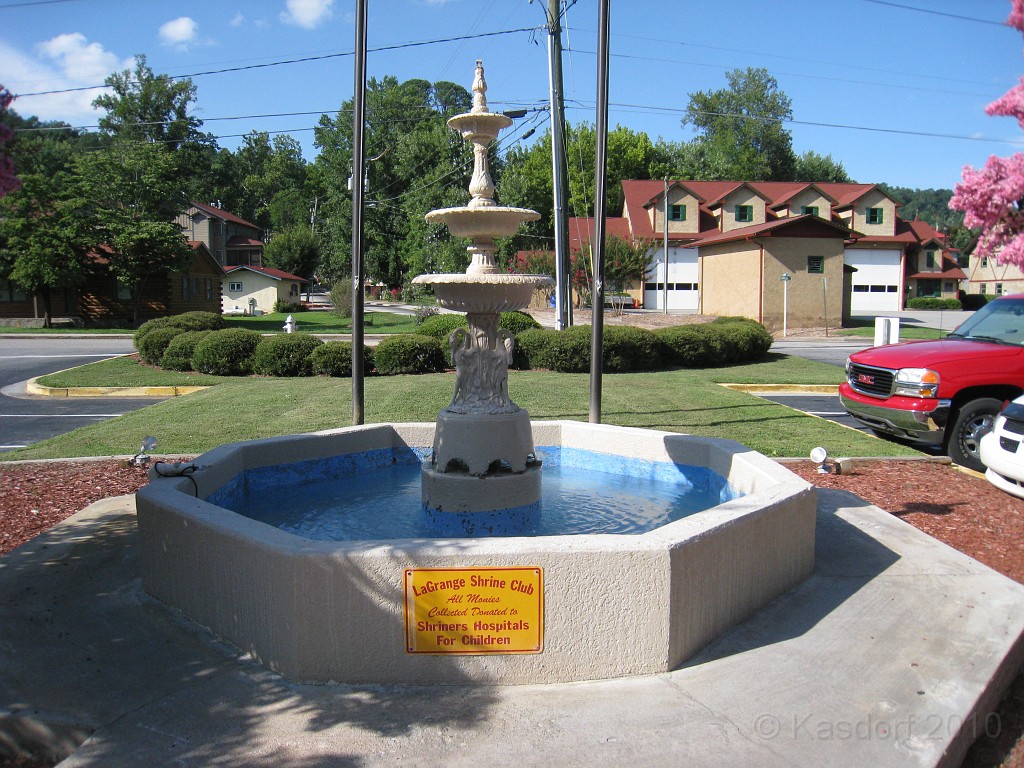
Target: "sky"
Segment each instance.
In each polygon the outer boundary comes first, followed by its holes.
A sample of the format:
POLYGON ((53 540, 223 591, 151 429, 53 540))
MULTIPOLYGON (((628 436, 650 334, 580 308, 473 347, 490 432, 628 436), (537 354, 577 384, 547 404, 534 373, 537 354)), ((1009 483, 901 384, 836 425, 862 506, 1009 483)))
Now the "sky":
MULTIPOLYGON (((841 162, 854 181, 920 188, 953 188, 964 165, 981 166, 990 155, 1007 156, 1020 149, 1024 136, 1013 118, 987 116, 983 109, 1024 76, 1023 36, 1005 24, 1010 0, 741 0, 722 3, 693 0, 610 0, 609 123, 670 141, 690 141, 694 132, 680 123, 691 93, 726 88, 726 72, 745 67, 766 67, 792 102, 793 120, 788 126, 796 153, 812 150, 841 162)), ((333 115, 354 91, 355 0, 175 0, 0 0, 0 82, 18 97, 12 106, 20 115, 95 127, 98 116, 90 102, 103 91, 94 89, 111 73, 131 67, 135 55, 144 54, 155 73, 191 77, 199 94, 192 110, 222 147, 235 149, 248 131, 287 132, 299 141, 307 161, 316 158, 313 129, 322 113, 333 115)), ((470 88, 476 58, 484 61, 491 110, 531 109, 501 138, 507 147, 533 126, 541 136, 547 128, 548 70, 544 0, 367 0, 368 77, 452 81, 470 88)), ((568 0, 564 20, 566 118, 570 123, 595 122, 599 0, 568 0)))

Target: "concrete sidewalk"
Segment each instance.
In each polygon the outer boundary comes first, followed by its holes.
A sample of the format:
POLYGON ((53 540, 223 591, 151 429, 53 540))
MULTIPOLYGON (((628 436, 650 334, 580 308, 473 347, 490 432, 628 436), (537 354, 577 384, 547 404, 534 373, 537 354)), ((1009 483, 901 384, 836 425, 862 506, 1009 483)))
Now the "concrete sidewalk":
POLYGON ((1021 665, 1024 642, 1024 588, 846 492, 821 490, 819 494, 816 570, 812 578, 712 644, 679 670, 664 675, 562 685, 453 687, 300 685, 284 680, 146 596, 139 585, 133 497, 101 501, 0 559, 0 758, 23 749, 66 759, 61 766, 272 766, 439 765, 746 766, 957 766, 974 737, 1001 726, 987 715, 1021 665))

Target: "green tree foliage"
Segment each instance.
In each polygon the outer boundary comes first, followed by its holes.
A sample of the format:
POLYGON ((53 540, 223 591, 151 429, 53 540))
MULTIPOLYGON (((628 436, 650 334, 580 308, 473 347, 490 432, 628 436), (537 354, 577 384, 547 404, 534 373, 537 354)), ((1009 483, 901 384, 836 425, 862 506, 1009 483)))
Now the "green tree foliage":
POLYGON ((41 300, 45 328, 52 325, 52 292, 79 286, 84 279, 90 251, 98 244, 91 208, 80 179, 74 172, 75 145, 58 134, 26 134, 17 140, 15 146, 22 184, 21 189, 0 200, 0 274, 41 300))
POLYGON ((263 266, 279 269, 304 278, 311 278, 319 262, 319 244, 317 238, 307 225, 276 232, 264 248, 263 266))
MULTIPOLYGON (((366 171, 366 206, 364 217, 366 275, 391 287, 399 287, 410 273, 453 270, 466 267, 465 242, 453 241, 444 226, 427 224, 422 217, 432 209, 465 205, 472 164, 471 147, 445 125, 446 118, 471 108, 470 92, 453 83, 412 80, 402 83, 390 76, 379 80, 372 77, 367 86, 366 171)), ((334 118, 323 117, 315 134, 319 150, 317 178, 324 184, 325 198, 318 218, 324 242, 320 280, 335 279, 347 273, 351 258, 351 194, 348 185, 352 170, 352 103, 347 101, 334 118)), ((491 169, 498 172, 498 162, 491 169)))
POLYGON ((834 160, 830 154, 824 156, 812 150, 809 150, 795 158, 793 181, 827 183, 849 183, 853 181, 847 173, 841 162, 834 160))
POLYGON ((692 94, 681 125, 690 126, 697 132, 696 147, 701 153, 702 174, 694 178, 709 179, 736 179, 755 181, 785 181, 793 179, 796 161, 790 132, 784 127, 784 121, 792 119, 792 101, 779 88, 777 81, 763 68, 735 69, 727 73, 728 87, 715 91, 703 91, 692 94))
POLYGON ((900 216, 908 221, 918 218, 927 222, 938 229, 963 227, 964 212, 950 209, 948 204, 954 192, 949 189, 920 189, 892 186, 883 183, 878 186, 888 194, 901 203, 900 216))
POLYGON ((183 271, 193 255, 174 217, 186 208, 187 201, 180 182, 177 159, 167 145, 128 139, 116 139, 106 151, 88 153, 79 157, 78 168, 82 176, 85 192, 95 210, 97 235, 104 245, 109 271, 119 282, 130 290, 134 323, 138 321, 143 288, 149 279, 160 279, 165 270, 183 271))
POLYGON ((235 152, 233 174, 237 184, 235 207, 233 212, 265 229, 271 229, 273 223, 271 213, 277 200, 278 216, 288 221, 297 218, 293 210, 283 211, 288 202, 304 210, 308 208, 303 192, 306 182, 306 164, 301 155, 301 148, 297 140, 288 135, 275 135, 272 140, 268 133, 254 131, 244 137, 242 146, 235 152), (299 200, 294 199, 297 193, 299 200))

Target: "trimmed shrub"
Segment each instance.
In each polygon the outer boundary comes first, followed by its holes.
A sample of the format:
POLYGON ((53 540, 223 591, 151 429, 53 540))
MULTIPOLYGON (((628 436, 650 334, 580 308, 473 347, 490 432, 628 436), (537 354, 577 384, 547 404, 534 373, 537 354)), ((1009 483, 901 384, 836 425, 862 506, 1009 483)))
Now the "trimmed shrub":
POLYGON ((309 333, 289 333, 262 338, 252 356, 252 371, 257 374, 282 377, 309 376, 313 374, 313 366, 310 358, 313 351, 322 345, 323 341, 309 333))
POLYGON ((543 357, 547 368, 555 372, 576 373, 589 371, 590 365, 591 327, 587 325, 578 325, 559 331, 555 331, 548 342, 543 357))
POLYGON ((696 368, 708 366, 713 352, 709 333, 705 329, 706 325, 682 325, 660 328, 655 331, 655 335, 661 342, 666 361, 670 364, 686 368, 696 368))
POLYGON ((711 324, 708 329, 712 334, 712 346, 716 350, 717 365, 726 365, 744 362, 762 357, 771 343, 771 336, 766 347, 761 332, 765 330, 757 324, 735 322, 717 325, 711 324))
POLYGON ((418 335, 430 336, 446 343, 451 332, 459 327, 467 327, 468 323, 465 314, 445 313, 432 315, 421 322, 415 330, 418 335))
POLYGON ((983 294, 969 294, 961 292, 960 296, 962 308, 965 310, 974 311, 978 310, 990 301, 994 297, 983 294))
POLYGON ((527 370, 533 368, 550 368, 547 353, 551 339, 559 333, 552 329, 536 328, 523 331, 516 336, 511 367, 521 370, 527 370))
POLYGON ((195 371, 215 375, 246 375, 252 371, 252 356, 263 337, 257 332, 249 329, 229 328, 212 332, 197 344, 193 357, 193 366, 195 371))
POLYGON ((376 371, 382 375, 415 374, 441 372, 446 368, 445 355, 440 341, 434 337, 417 334, 401 334, 388 337, 380 341, 376 348, 374 356, 376 371))
POLYGON ((421 325, 426 320, 441 313, 437 306, 427 305, 420 305, 415 310, 415 321, 417 326, 421 325))
POLYGON ((201 311, 191 311, 177 315, 154 318, 143 323, 134 334, 134 343, 137 350, 142 340, 149 332, 158 328, 174 327, 184 331, 220 330, 225 327, 224 317, 216 313, 201 311))
POLYGON ((938 310, 959 310, 963 308, 959 299, 946 299, 934 297, 918 297, 907 300, 907 309, 938 310))
POLYGON ((499 326, 509 331, 512 335, 517 336, 518 334, 531 329, 537 329, 543 327, 532 316, 524 312, 518 311, 500 313, 499 326))
POLYGON ((166 350, 172 339, 185 332, 181 329, 172 326, 152 327, 135 345, 141 359, 150 365, 159 366, 166 350))
POLYGON ((299 302, 293 302, 280 299, 276 299, 274 305, 274 312, 277 313, 291 314, 303 311, 303 305, 299 302))
MULTIPOLYGON (((352 364, 352 346, 350 342, 338 341, 329 341, 314 349, 310 356, 314 374, 335 377, 350 377, 352 364)), ((373 348, 364 345, 363 365, 364 373, 372 370, 374 361, 373 348)))
POLYGON ((602 349, 602 366, 604 371, 610 373, 619 373, 656 370, 663 365, 663 354, 660 342, 651 330, 629 326, 612 325, 604 327, 602 349))
POLYGON ((192 360, 196 345, 213 331, 185 331, 173 337, 167 347, 162 357, 161 366, 166 369, 178 371, 193 371, 192 360))

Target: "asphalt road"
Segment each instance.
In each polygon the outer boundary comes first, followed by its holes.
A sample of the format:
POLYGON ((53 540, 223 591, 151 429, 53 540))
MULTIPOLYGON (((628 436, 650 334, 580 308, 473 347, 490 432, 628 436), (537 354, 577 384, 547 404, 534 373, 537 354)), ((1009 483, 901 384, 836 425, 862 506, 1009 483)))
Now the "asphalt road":
POLYGON ((158 402, 160 398, 63 398, 28 396, 21 385, 29 379, 86 363, 113 357, 133 351, 131 338, 71 337, 38 336, 28 337, 0 337, 0 452, 27 446, 48 438, 158 402))

